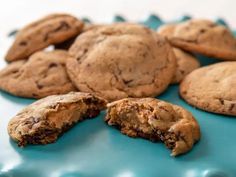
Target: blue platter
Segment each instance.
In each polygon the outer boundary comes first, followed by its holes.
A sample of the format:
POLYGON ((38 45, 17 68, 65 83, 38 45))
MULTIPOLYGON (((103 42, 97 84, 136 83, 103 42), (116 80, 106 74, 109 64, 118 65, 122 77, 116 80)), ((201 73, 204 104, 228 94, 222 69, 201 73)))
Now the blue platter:
MULTIPOLYGON (((15 97, 3 92, 0 92, 0 173, 0 177, 236 177, 236 143, 235 139, 236 131, 236 121, 235 117, 226 116, 209 113, 196 109, 188 105, 178 96, 178 85, 171 85, 167 91, 157 98, 182 106, 190 111, 197 119, 201 127, 202 136, 200 140, 189 153, 176 157, 170 157, 170 151, 161 143, 153 143, 147 140, 130 138, 122 134, 117 130, 106 125, 103 120, 105 112, 101 113, 98 117, 78 124, 58 139, 57 143, 46 145, 28 146, 24 148, 19 148, 9 137, 7 133, 7 126, 9 119, 27 105, 35 100, 26 99, 15 97)), ((152 15, 142 23, 152 28, 156 28, 164 22, 156 16, 152 15)), ((217 60, 198 56, 203 65, 216 62, 217 60)), ((115 21, 126 21, 122 16, 116 16, 115 21)), ((222 19, 218 19, 219 23, 226 25, 222 19)), ((185 16, 181 20, 189 19, 191 17, 185 16)), ((0 67, 4 68, 4 63, 0 67)))

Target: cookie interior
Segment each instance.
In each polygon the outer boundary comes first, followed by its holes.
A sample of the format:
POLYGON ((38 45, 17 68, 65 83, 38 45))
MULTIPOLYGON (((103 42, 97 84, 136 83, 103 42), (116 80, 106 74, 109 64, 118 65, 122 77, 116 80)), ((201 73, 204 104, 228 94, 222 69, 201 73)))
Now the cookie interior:
MULTIPOLYGON (((182 118, 178 111, 174 110, 174 108, 170 104, 163 102, 158 102, 159 106, 157 106, 155 99, 151 99, 142 99, 138 102, 132 101, 121 101, 117 103, 111 103, 108 107, 107 115, 105 120, 108 124, 116 127, 121 130, 122 133, 127 135, 131 137, 140 137, 154 141, 163 141, 167 148, 172 149, 172 155, 174 156, 185 152, 191 149, 192 145, 195 140, 199 139, 199 131, 197 134, 191 135, 192 140, 188 142, 182 137, 181 133, 177 133, 177 131, 173 131, 174 128, 182 118)), ((195 128, 193 126, 193 131, 195 128)))
POLYGON ((60 99, 53 102, 48 103, 46 98, 39 101, 32 105, 27 109, 27 107, 15 117, 11 120, 8 126, 8 130, 10 135, 13 139, 17 141, 19 146, 24 146, 27 144, 46 144, 55 142, 59 136, 69 129, 75 124, 87 118, 91 118, 95 117, 99 114, 101 110, 105 108, 106 102, 105 100, 94 97, 88 96, 83 98, 76 101, 68 102, 61 102, 60 99))

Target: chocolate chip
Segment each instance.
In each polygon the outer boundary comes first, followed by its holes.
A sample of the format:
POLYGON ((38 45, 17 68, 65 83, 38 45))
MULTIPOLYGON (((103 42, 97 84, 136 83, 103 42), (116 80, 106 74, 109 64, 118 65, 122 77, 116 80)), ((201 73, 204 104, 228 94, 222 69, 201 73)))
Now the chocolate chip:
POLYGON ((34 97, 38 97, 38 94, 33 93, 32 96, 34 97))
POLYGON ((232 111, 236 104, 234 104, 234 103, 230 105, 229 110, 230 111, 232 111))
POLYGON ((107 35, 113 35, 115 33, 112 31, 104 31, 100 34, 107 35))
POLYGON ((95 109, 91 108, 93 109, 88 109, 88 110, 86 114, 87 117, 90 118, 96 117, 100 112, 99 110, 95 109))
POLYGON ((80 59, 85 56, 85 55, 88 51, 88 48, 86 48, 82 51, 82 55, 81 53, 77 58, 78 63, 80 64, 81 63, 80 59))
POLYGON ((91 97, 89 97, 83 100, 83 102, 87 104, 91 104, 96 102, 94 102, 95 100, 91 97))
POLYGON ((49 66, 49 68, 57 67, 59 65, 55 63, 51 63, 49 66))
POLYGON ((14 73, 12 74, 18 73, 19 70, 14 70, 10 72, 14 73))
POLYGON ((76 38, 77 37, 72 37, 74 38, 71 38, 61 43, 57 44, 55 44, 55 49, 61 49, 68 50, 74 42, 76 38))
POLYGON ((201 33, 203 33, 207 31, 205 29, 201 29, 200 32, 201 33))
POLYGON ((165 133, 163 133, 163 137, 162 140, 166 146, 170 149, 173 149, 175 146, 175 142, 178 141, 178 137, 173 133, 169 132, 165 133))
POLYGON ((220 104, 224 105, 224 100, 221 98, 217 99, 220 101, 220 104))
POLYGON ((146 52, 141 55, 145 58, 146 58, 148 54, 147 52, 146 52))
POLYGON ((66 22, 62 21, 58 27, 51 31, 50 31, 45 35, 44 40, 45 41, 46 41, 50 38, 49 37, 52 33, 56 33, 56 32, 64 30, 68 30, 70 27, 66 22))
POLYGON ((88 49, 86 47, 83 51, 83 55, 84 54, 88 52, 88 49))
POLYGON ((62 21, 60 24, 60 26, 53 31, 55 32, 63 30, 66 30, 70 28, 70 27, 66 22, 62 21))
POLYGON ((179 70, 182 75, 184 75, 185 71, 180 69, 181 70, 179 70))
POLYGON ((43 87, 43 85, 42 85, 37 82, 36 81, 36 85, 38 89, 42 89, 43 87))
POLYGON ((123 79, 124 84, 128 84, 132 82, 133 80, 134 79, 129 80, 125 80, 123 79))
POLYGON ((26 41, 22 41, 18 44, 21 46, 26 46, 27 44, 27 42, 26 41))
POLYGON ((55 109, 56 108, 58 104, 53 104, 49 106, 49 109, 55 109))

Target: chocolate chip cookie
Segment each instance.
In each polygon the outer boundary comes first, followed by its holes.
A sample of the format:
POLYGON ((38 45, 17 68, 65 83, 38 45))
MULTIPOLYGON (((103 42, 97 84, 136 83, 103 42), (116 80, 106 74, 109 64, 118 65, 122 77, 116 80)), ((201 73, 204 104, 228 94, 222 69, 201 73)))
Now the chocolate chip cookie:
POLYGON ((84 92, 88 92, 95 93, 111 101, 127 97, 153 97, 163 92, 171 81, 176 68, 176 60, 171 47, 164 37, 157 34, 153 31, 143 26, 137 24, 121 23, 109 25, 94 28, 79 35, 75 42, 68 51, 71 57, 67 62, 67 71, 72 81, 78 89, 84 92))
POLYGON ((62 50, 56 50, 52 51, 41 51, 37 52, 31 56, 28 60, 24 60, 16 61, 11 63, 2 70, 0 72, 0 89, 10 93, 17 96, 33 98, 40 98, 51 95, 56 94, 61 94, 76 90, 69 78, 66 72, 65 65, 66 61, 69 56, 67 52, 62 50))
POLYGON ((5 58, 9 62, 22 59, 26 59, 35 52, 45 48, 50 45, 60 43, 66 40, 76 36, 82 31, 83 27, 83 22, 72 16, 67 14, 53 14, 47 16, 32 23, 23 28, 17 35, 15 40, 13 44, 8 51, 5 58))
MULTIPOLYGON (((185 76, 194 70, 200 67, 200 63, 197 59, 193 54, 189 53, 178 48, 174 48, 173 46, 173 50, 177 60, 177 68, 174 76, 172 80, 172 84, 175 84, 181 82, 185 76)), ((176 24, 169 24, 161 26, 158 30, 158 33, 168 38, 170 38, 173 34, 176 27, 176 24)))
POLYGON ((131 137, 140 137, 154 141, 162 141, 168 148, 172 150, 172 155, 174 156, 185 153, 193 148, 194 143, 200 139, 200 128, 197 122, 194 118, 190 112, 179 106, 175 105, 159 100, 152 98, 144 98, 140 99, 136 98, 128 98, 121 100, 108 104, 108 108, 107 113, 105 120, 109 125, 114 126, 121 130, 122 133, 127 135, 131 137))
POLYGON ((14 117, 10 121, 8 125, 8 132, 11 138, 18 143, 19 146, 24 146, 28 144, 47 144, 55 142, 61 134, 62 134, 76 123, 88 118, 92 118, 98 115, 100 111, 106 107, 106 102, 104 99, 95 96, 91 94, 79 92, 73 92, 63 95, 55 95, 47 97, 37 101, 30 105, 25 108, 14 117))
POLYGON ((217 24, 208 20, 194 19, 196 20, 190 20, 179 24, 175 26, 174 32, 170 40, 171 44, 176 47, 192 52, 200 53, 200 54, 224 60, 236 60, 236 40, 235 38, 228 28, 222 25, 217 24))
POLYGON ((200 68, 194 71, 185 77, 180 86, 180 94, 185 101, 197 108, 207 111, 221 114, 232 115, 236 116, 236 62, 222 62, 219 63, 200 68))

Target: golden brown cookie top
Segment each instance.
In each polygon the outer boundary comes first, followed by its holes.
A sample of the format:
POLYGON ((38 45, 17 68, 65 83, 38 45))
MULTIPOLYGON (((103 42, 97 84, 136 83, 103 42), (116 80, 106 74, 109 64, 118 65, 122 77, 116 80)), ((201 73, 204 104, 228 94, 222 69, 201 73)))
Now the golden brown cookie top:
POLYGON ((194 19, 178 24, 173 31, 173 34, 169 37, 171 44, 182 49, 202 54, 211 57, 227 60, 236 60, 236 41, 232 33, 227 27, 220 25, 208 20, 198 19, 194 19))
POLYGON ((0 71, 0 89, 4 90, 14 95, 18 96, 34 98, 41 98, 49 95, 66 93, 75 90, 75 89, 66 73, 65 64, 69 56, 67 52, 62 50, 55 50, 53 51, 43 51, 37 52, 31 56, 28 60, 24 60, 13 62, 8 65, 4 69, 0 71))
POLYGON ((184 40, 188 42, 198 43, 198 44, 210 46, 218 48, 224 48, 228 50, 236 50, 236 41, 233 35, 228 28, 222 25, 219 25, 211 21, 207 20, 195 19, 197 20, 191 20, 181 23, 177 25, 174 31, 174 37, 184 40))
POLYGON ((173 156, 184 153, 190 150, 195 142, 200 139, 200 128, 197 122, 194 118, 190 112, 179 106, 168 103, 157 99, 151 98, 127 98, 108 104, 108 111, 106 119, 109 125, 117 125, 127 129, 134 130, 137 132, 142 132, 142 134, 148 134, 154 136, 154 134, 158 135, 160 139, 166 144, 168 148, 172 149, 172 154, 173 156))
POLYGON ((81 32, 85 32, 95 28, 97 28, 107 25, 105 24, 85 24, 83 28, 83 31, 81 32))
POLYGON ((186 101, 192 105, 204 110, 217 113, 229 115, 236 115, 236 68, 236 62, 222 62, 219 63, 200 68, 194 71, 187 76, 183 81, 180 86, 180 94, 186 101))
POLYGON ((163 91, 171 81, 175 68, 175 57, 168 42, 162 37, 151 30, 141 25, 125 23, 118 23, 116 24, 108 25, 92 29, 81 34, 69 50, 69 52, 72 57, 67 63, 67 68, 69 75, 76 87, 85 92, 93 92, 106 98, 111 101, 127 97, 132 97, 155 96, 163 91))
POLYGON ((160 26, 157 31, 158 33, 168 38, 172 36, 174 33, 175 29, 177 25, 178 24, 167 24, 160 26))
POLYGON ((45 48, 50 45, 60 43, 66 40, 78 35, 82 30, 83 26, 83 22, 72 16, 68 14, 53 14, 42 18, 26 26, 21 30, 19 31, 13 44, 8 51, 6 55, 6 61, 13 61, 22 59, 26 59, 35 52, 45 48))

